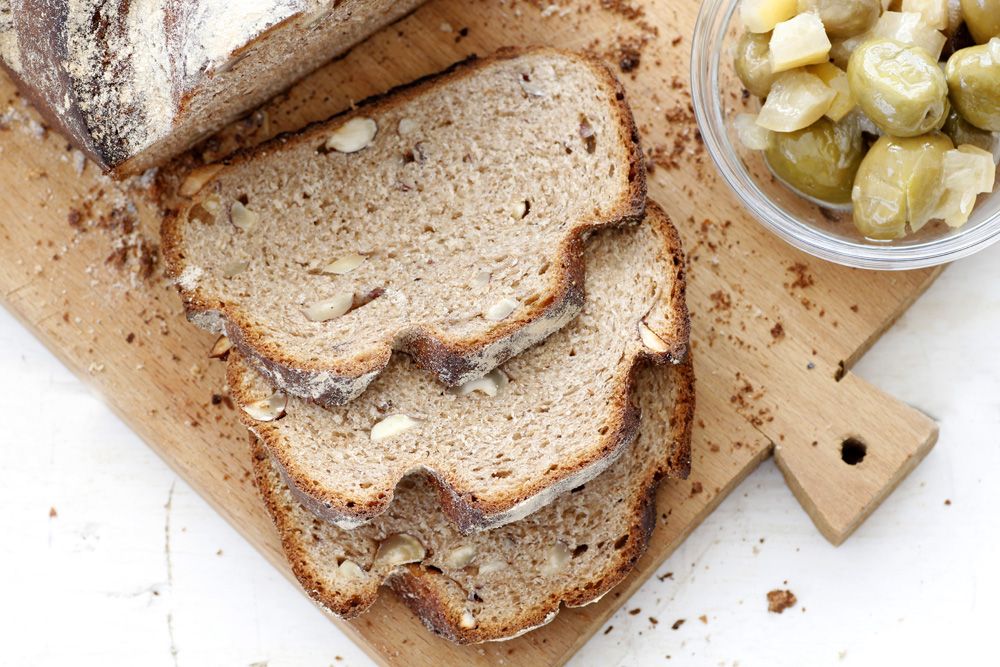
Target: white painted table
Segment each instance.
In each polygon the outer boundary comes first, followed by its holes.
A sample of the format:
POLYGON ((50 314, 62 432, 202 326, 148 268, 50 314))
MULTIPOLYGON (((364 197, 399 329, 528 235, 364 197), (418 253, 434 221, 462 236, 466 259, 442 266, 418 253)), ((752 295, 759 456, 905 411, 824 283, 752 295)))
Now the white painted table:
MULTIPOLYGON (((860 375, 940 420, 941 436, 936 449, 842 548, 831 547, 815 530, 771 462, 750 476, 659 570, 664 580, 651 579, 576 658, 574 665, 927 665, 996 664, 996 623, 1000 616, 1000 307, 1000 247, 954 265, 858 365, 860 375), (767 613, 766 592, 789 587, 799 603, 780 615, 767 613)), ((7 314, 0 310, 0 396, 5 422, 0 454, 0 665, 61 665, 369 665, 370 661, 176 476, 104 406, 7 314)))

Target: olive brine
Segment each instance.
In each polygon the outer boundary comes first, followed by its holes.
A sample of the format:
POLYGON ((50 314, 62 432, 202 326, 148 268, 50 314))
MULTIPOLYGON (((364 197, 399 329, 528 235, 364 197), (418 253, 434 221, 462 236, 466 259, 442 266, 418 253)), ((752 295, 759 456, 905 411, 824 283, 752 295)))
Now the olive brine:
POLYGON ((993 190, 1000 151, 1000 0, 742 0, 741 17, 746 30, 736 46, 734 69, 746 90, 763 101, 757 114, 737 114, 734 125, 743 145, 762 152, 770 171, 794 191, 825 206, 852 207, 854 224, 863 236, 878 240, 896 239, 918 231, 933 219, 958 228, 968 221, 979 195, 993 190))

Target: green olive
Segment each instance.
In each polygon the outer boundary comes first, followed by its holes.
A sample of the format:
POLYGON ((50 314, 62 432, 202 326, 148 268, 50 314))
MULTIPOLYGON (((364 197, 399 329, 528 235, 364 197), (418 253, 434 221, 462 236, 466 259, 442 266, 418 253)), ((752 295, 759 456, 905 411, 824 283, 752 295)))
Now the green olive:
POLYGON ((930 219, 940 200, 943 188, 942 169, 944 153, 954 147, 950 139, 937 131, 921 137, 903 138, 883 136, 872 146, 862 161, 857 173, 852 195, 854 224, 864 236, 874 239, 891 239, 905 236, 907 222, 915 232, 930 219))
POLYGON ((793 189, 809 197, 833 204, 845 204, 850 202, 853 183, 864 153, 864 145, 860 129, 850 116, 837 124, 828 118, 822 118, 806 128, 793 132, 771 132, 765 154, 766 161, 774 174, 793 189))
POLYGON ((995 151, 996 139, 993 133, 980 129, 969 123, 953 108, 941 130, 951 139, 955 146, 966 145, 972 145, 992 153, 995 151))
POLYGON ((878 19, 882 9, 880 0, 799 0, 798 9, 800 13, 811 11, 817 13, 821 19, 828 35, 833 38, 845 38, 860 34, 868 30, 878 19))
POLYGON ((755 33, 745 32, 736 46, 735 69, 738 76, 746 89, 753 95, 763 98, 767 96, 776 77, 772 71, 769 46, 770 33, 755 33))
POLYGON ((939 129, 946 119, 948 110, 948 85, 938 64, 925 49, 885 39, 875 39, 863 43, 854 50, 848 65, 848 73, 851 90, 865 114, 885 133, 901 137, 917 136, 939 129))
POLYGON ((960 50, 953 54, 948 61, 945 72, 952 102, 961 115, 969 122, 978 128, 993 132, 1000 131, 1000 38, 993 38, 989 43, 960 50))
POLYGON ((978 45, 988 42, 991 38, 1000 36, 1000 0, 961 0, 962 14, 970 33, 978 45))

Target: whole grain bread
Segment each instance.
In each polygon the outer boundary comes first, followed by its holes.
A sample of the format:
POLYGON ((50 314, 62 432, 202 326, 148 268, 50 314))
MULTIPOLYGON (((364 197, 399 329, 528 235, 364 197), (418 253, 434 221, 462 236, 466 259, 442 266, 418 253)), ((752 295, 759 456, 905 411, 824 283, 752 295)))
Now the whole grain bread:
POLYGON ((418 6, 424 0, 256 0, 252 3, 223 0, 147 0, 142 2, 7 0, 0 2, 0 62, 16 81, 20 89, 48 121, 97 164, 119 175, 137 173, 167 160, 292 84, 298 79, 418 6))
MULTIPOLYGON (((660 208, 650 201, 643 224, 595 232, 586 247, 587 296, 582 315, 542 343, 513 358, 491 374, 450 391, 399 354, 368 390, 348 406, 325 407, 307 400, 281 395, 235 351, 228 359, 228 382, 244 423, 264 441, 300 499, 317 514, 345 528, 353 528, 388 510, 398 482, 413 470, 424 470, 439 490, 444 513, 464 532, 487 529, 521 519, 560 495, 600 474, 622 454, 639 430, 639 415, 632 400, 637 369, 652 363, 678 362, 686 354, 689 328, 684 296, 683 258, 675 229, 660 208)), ((669 473, 686 476, 687 467, 677 466, 669 473)))
POLYGON ((580 310, 583 299, 583 237, 596 228, 640 220, 645 204, 645 172, 637 132, 620 85, 603 64, 585 56, 543 48, 526 51, 506 50, 490 58, 463 63, 450 71, 365 104, 342 115, 193 174, 182 188, 193 200, 163 225, 163 248, 169 273, 177 282, 191 321, 227 336, 249 362, 283 391, 330 405, 354 400, 387 364, 394 349, 408 353, 415 362, 452 386, 480 376, 567 324, 580 310))
POLYGON ((511 638, 550 621, 562 605, 579 606, 594 602, 623 580, 646 547, 655 523, 655 492, 658 482, 689 457, 694 397, 691 360, 680 365, 646 366, 636 374, 637 398, 644 416, 638 439, 608 471, 527 518, 492 531, 463 536, 440 513, 432 482, 420 473, 405 478, 390 509, 373 523, 354 530, 343 530, 316 517, 291 494, 264 446, 252 438, 256 481, 280 535, 285 555, 305 591, 324 609, 347 618, 365 611, 375 600, 381 583, 389 584, 432 631, 460 644, 511 638))

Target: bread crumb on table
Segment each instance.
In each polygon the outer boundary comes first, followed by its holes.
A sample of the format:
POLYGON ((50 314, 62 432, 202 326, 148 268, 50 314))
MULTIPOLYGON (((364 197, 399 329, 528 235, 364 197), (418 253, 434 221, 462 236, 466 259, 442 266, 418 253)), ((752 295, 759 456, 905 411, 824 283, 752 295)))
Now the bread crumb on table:
POLYGON ((787 609, 794 606, 797 601, 796 596, 789 590, 776 589, 767 593, 768 607, 768 612, 780 614, 787 609))

